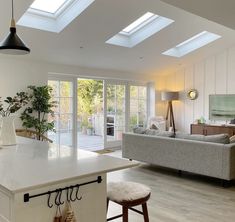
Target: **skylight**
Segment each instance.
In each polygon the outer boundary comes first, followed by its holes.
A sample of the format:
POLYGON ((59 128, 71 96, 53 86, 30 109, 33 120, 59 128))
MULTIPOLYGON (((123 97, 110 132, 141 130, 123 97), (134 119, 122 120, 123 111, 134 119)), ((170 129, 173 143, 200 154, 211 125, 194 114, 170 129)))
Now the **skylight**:
POLYGON ((174 47, 162 53, 162 54, 175 57, 181 57, 204 46, 222 37, 218 35, 207 31, 204 31, 200 33, 177 45, 174 47))
POLYGON ((53 14, 57 12, 57 10, 61 8, 64 4, 66 2, 70 0, 35 0, 30 7, 32 9, 38 10, 53 14))
POLYGON ((78 16, 92 4, 96 0, 35 0, 33 3, 19 20, 16 24, 23 26, 47 31, 59 33, 67 26, 78 16))
POLYGON ((150 12, 147 12, 118 33, 114 36, 108 40, 107 39, 106 43, 131 48, 163 29, 170 25, 170 24, 174 22, 174 20, 164 17, 155 14, 150 12))
POLYGON ((129 25, 120 32, 121 34, 125 34, 130 35, 137 31, 145 25, 149 23, 154 19, 158 17, 158 16, 150 12, 148 12, 146 13, 138 19, 129 25))

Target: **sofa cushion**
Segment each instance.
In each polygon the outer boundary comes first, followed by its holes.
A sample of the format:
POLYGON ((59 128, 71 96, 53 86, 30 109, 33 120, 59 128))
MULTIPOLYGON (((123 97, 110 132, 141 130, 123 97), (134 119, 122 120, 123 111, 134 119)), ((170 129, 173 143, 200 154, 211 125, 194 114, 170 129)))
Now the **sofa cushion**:
POLYGON ((135 127, 133 130, 134 133, 139 134, 145 134, 146 130, 144 127, 135 127))
POLYGON ((163 131, 151 129, 147 129, 145 133, 147 135, 151 135, 165 137, 174 137, 174 133, 172 132, 167 131, 163 131))
POLYGON ((230 140, 229 142, 229 135, 227 134, 219 134, 215 135, 209 135, 204 137, 204 141, 207 142, 211 142, 223 144, 229 144, 230 140))
POLYGON ((146 129, 145 134, 148 135, 158 135, 159 131, 160 130, 154 129, 146 129))
POLYGON ((176 138, 192 140, 208 142, 224 144, 228 144, 229 142, 229 138, 228 134, 222 134, 210 135, 206 136, 197 134, 188 134, 180 133, 176 133, 176 138))
POLYGON ((174 136, 174 132, 166 131, 158 131, 160 132, 156 135, 159 136, 165 137, 169 137, 173 138, 174 136))

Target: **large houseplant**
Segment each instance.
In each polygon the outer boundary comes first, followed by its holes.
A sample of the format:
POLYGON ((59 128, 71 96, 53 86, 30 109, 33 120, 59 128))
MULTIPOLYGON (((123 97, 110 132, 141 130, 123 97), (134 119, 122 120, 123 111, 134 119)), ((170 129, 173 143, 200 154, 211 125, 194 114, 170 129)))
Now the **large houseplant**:
POLYGON ((51 87, 47 85, 43 86, 29 86, 30 91, 31 91, 30 95, 31 99, 30 105, 25 109, 20 118, 21 118, 23 127, 27 128, 28 129, 33 129, 36 131, 37 135, 37 139, 40 140, 42 139, 42 135, 49 131, 55 131, 54 126, 54 121, 49 121, 48 119, 48 115, 54 115, 54 110, 52 109, 56 107, 56 101, 52 101, 52 87, 51 87))
POLYGON ((0 137, 2 145, 12 145, 16 144, 16 138, 14 122, 15 117, 16 116, 12 115, 10 115, 15 113, 29 102, 30 98, 28 94, 25 92, 19 92, 13 97, 6 97, 6 99, 2 101, 0 97, 0 114, 1 118, 0 120, 1 124, 1 128, 0 137))

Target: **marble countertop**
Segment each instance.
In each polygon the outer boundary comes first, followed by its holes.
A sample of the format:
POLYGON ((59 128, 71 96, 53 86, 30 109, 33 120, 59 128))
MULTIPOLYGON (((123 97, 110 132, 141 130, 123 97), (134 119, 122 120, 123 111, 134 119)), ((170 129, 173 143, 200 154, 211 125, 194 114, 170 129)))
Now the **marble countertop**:
POLYGON ((25 191, 32 189, 67 181, 97 174, 110 172, 131 167, 138 165, 136 162, 126 160, 105 155, 101 155, 91 152, 78 149, 74 149, 69 147, 55 145, 19 137, 17 137, 17 146, 9 146, 0 148, 0 186, 13 193, 25 191))

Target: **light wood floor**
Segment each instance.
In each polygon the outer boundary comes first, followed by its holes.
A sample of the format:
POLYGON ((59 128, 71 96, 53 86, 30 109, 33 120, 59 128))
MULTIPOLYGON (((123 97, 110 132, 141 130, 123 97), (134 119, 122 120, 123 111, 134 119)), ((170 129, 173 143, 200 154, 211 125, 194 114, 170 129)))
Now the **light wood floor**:
MULTIPOLYGON (((177 172, 172 170, 164 169, 159 167, 142 164, 141 166, 131 169, 124 170, 108 174, 108 181, 131 181, 143 183, 151 187, 152 191, 152 196, 148 203, 150 222, 235 222, 235 186, 228 188, 222 188, 219 180, 217 180, 201 176, 184 173, 182 177, 178 177, 177 172)), ((115 204, 110 204, 108 216, 117 214, 121 212, 121 207, 115 204)), ((129 222, 143 222, 142 216, 134 213, 135 212, 130 212, 129 222)), ((120 152, 116 152, 108 155, 120 156, 120 152)), ((118 219, 114 222, 121 222, 121 219, 118 219)))

